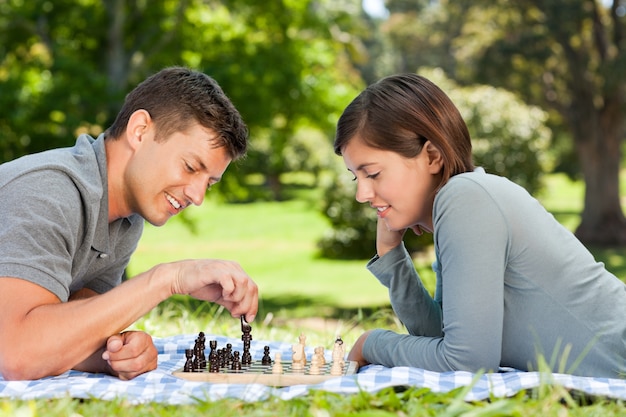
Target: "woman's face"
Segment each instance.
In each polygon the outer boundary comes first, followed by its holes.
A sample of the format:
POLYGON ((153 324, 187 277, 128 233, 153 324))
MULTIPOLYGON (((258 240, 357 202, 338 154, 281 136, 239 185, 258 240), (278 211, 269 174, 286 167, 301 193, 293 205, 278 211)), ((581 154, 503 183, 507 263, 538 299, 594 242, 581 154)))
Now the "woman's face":
POLYGON ((417 233, 433 231, 432 213, 435 194, 441 180, 442 160, 440 153, 430 142, 426 142, 421 152, 415 157, 407 158, 397 153, 368 146, 357 136, 348 142, 342 151, 343 158, 347 168, 355 177, 357 183, 356 200, 362 203, 368 202, 372 208, 376 210, 379 218, 385 221, 389 229, 398 231, 411 228, 417 233))

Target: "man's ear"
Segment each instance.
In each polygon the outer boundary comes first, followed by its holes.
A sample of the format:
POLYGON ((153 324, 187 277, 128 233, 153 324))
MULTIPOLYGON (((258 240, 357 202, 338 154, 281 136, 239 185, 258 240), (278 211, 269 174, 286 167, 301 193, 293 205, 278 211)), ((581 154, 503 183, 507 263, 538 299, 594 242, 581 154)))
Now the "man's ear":
POLYGON ((431 141, 426 141, 424 147, 427 153, 429 170, 431 174, 439 174, 442 169, 443 165, 443 157, 439 148, 434 145, 431 141))
POLYGON ((149 113, 145 109, 140 109, 132 113, 127 124, 126 135, 129 143, 140 143, 143 139, 143 135, 147 132, 148 127, 151 123, 151 118, 149 113))

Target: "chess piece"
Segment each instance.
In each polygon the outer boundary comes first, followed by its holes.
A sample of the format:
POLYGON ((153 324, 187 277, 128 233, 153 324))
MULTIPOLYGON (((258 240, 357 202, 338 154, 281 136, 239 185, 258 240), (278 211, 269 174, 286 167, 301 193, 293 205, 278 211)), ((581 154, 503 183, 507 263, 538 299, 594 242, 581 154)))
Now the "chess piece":
MULTIPOLYGON (((206 358, 204 355, 205 348, 204 343, 204 339, 200 337, 196 339, 193 349, 194 354, 193 365, 193 372, 200 372, 204 369, 206 369, 206 358)), ((199 333, 203 336, 203 332, 199 333)))
POLYGON ((314 349, 314 353, 312 357, 312 363, 314 360, 316 361, 318 366, 323 366, 327 363, 326 362, 324 354, 324 347, 322 346, 318 346, 314 349))
POLYGON ((343 368, 345 363, 344 360, 345 352, 345 348, 342 340, 340 336, 338 336, 334 344, 332 355, 332 362, 330 370, 330 374, 334 376, 341 375, 343 374, 343 368))
POLYGON ((341 361, 333 361, 331 365, 330 372, 329 370, 330 375, 337 376, 339 376, 343 375, 343 362, 341 361))
POLYGON ((281 353, 279 352, 278 351, 275 355, 274 363, 272 367, 272 373, 275 374, 282 374, 283 372, 283 368, 281 360, 281 353))
POLYGON ((311 361, 311 363, 309 369, 309 374, 312 375, 319 375, 321 371, 320 368, 319 363, 317 362, 311 361))
POLYGON ((225 356, 226 362, 226 366, 230 366, 232 364, 233 360, 233 356, 232 345, 231 343, 227 343, 226 346, 225 356))
POLYGON ((243 352, 241 362, 244 365, 250 365, 252 361, 250 350, 251 340, 252 340, 251 331, 252 327, 246 322, 244 314, 240 317, 241 321, 241 325, 243 346, 243 352))
POLYGON ((220 365, 218 352, 217 352, 214 348, 209 355, 209 372, 214 373, 218 373, 220 365))
POLYGON ((301 370, 305 368, 306 359, 303 345, 298 343, 292 345, 292 370, 301 370))
POLYGON ((231 365, 231 370, 237 371, 242 369, 242 364, 240 360, 240 355, 238 351, 235 351, 233 354, 233 361, 231 365))
POLYGON ((343 362, 344 361, 345 351, 345 347, 342 340, 340 336, 338 336, 334 344, 332 355, 332 360, 335 361, 339 361, 343 362))
POLYGON ((307 361, 306 354, 306 337, 302 332, 299 337, 299 344, 303 346, 302 347, 301 349, 303 353, 302 358, 302 362, 303 366, 306 366, 307 361))
POLYGON ((244 365, 251 365, 252 361, 252 357, 250 352, 250 348, 249 346, 245 346, 242 355, 241 360, 241 364, 244 365))
POLYGON ((193 358, 194 354, 193 349, 185 349, 185 353, 186 361, 184 365, 183 371, 186 372, 192 372, 193 370, 193 358))
POLYGON ((272 364, 272 360, 270 354, 270 348, 269 346, 265 346, 264 349, 264 354, 262 358, 262 365, 268 365, 272 364))

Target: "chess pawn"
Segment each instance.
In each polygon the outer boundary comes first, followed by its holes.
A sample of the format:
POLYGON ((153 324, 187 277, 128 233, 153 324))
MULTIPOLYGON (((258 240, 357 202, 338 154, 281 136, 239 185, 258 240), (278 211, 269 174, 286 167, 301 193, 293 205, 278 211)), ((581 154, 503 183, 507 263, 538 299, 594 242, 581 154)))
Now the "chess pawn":
POLYGON ((283 372, 283 368, 281 360, 281 353, 279 352, 278 351, 275 355, 274 363, 272 367, 272 373, 275 374, 282 374, 283 372))
POLYGON ((262 358, 262 365, 268 365, 272 364, 272 360, 270 354, 270 347, 268 346, 264 346, 264 354, 262 358))
POLYGON ((312 360, 309 369, 309 374, 312 375, 319 375, 320 373, 320 367, 318 362, 312 360))
POLYGON ((235 351, 233 354, 233 361, 231 365, 231 370, 240 370, 242 369, 242 365, 240 359, 240 355, 238 351, 235 351))
POLYGON ((330 370, 330 375, 336 376, 340 376, 343 375, 343 361, 333 361, 330 370))
POLYGON ((226 365, 229 366, 232 364, 233 360, 233 354, 232 345, 231 343, 227 343, 226 346, 225 359, 226 357, 226 365))

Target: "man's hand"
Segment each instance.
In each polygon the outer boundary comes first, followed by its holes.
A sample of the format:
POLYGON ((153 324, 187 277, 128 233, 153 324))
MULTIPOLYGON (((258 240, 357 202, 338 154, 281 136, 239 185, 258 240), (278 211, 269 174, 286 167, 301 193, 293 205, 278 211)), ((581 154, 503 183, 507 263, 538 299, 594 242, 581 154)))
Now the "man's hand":
POLYGON ((102 354, 102 359, 106 361, 111 374, 117 376, 123 380, 129 380, 143 373, 156 369, 158 354, 151 337, 147 333, 136 331, 128 331, 108 338, 104 352, 102 354))
POLYGON ((258 287, 237 262, 211 259, 199 259, 197 260, 188 260, 171 263, 168 267, 175 267, 175 277, 172 287, 172 294, 186 294, 198 299, 216 303, 221 305, 228 309, 233 317, 244 315, 248 322, 253 321, 258 311, 258 287))

